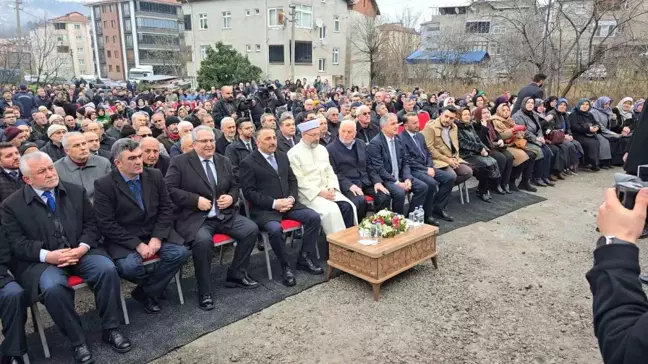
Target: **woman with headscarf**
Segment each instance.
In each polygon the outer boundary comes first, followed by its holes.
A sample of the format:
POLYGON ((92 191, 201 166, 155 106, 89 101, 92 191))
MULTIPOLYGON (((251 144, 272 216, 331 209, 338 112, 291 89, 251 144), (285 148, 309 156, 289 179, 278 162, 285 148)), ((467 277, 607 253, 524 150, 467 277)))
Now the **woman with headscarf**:
POLYGON ((534 165, 534 170, 532 184, 541 187, 554 186, 553 182, 549 180, 551 172, 551 165, 552 153, 546 143, 540 122, 534 111, 535 105, 535 100, 530 97, 525 97, 522 101, 520 109, 512 117, 517 125, 521 125, 526 127, 525 132, 525 138, 528 142, 526 147, 536 154, 536 161, 534 165))
POLYGON ((494 190, 498 193, 505 193, 510 194, 512 193, 509 187, 511 177, 514 164, 514 157, 512 153, 508 151, 503 139, 499 135, 495 129, 491 120, 491 115, 487 108, 483 107, 477 107, 472 113, 472 117, 475 122, 473 125, 480 139, 489 149, 489 155, 497 161, 499 170, 501 175, 496 184, 494 190))
POLYGON ((645 102, 645 99, 641 99, 636 102, 635 103, 633 109, 633 123, 630 127, 632 131, 633 130, 638 126, 645 102))
POLYGON ((563 171, 567 175, 576 175, 576 170, 577 170, 580 157, 584 155, 582 147, 578 141, 573 137, 569 122, 567 122, 567 113, 568 103, 566 99, 562 98, 556 101, 555 108, 548 113, 552 118, 547 130, 549 131, 549 136, 554 131, 562 131, 564 138, 561 143, 553 142, 552 143, 560 148, 566 160, 567 168, 563 171))
POLYGON ((544 100, 544 104, 545 112, 548 113, 555 109, 555 108, 557 105, 558 97, 554 96, 551 96, 544 100))
POLYGON ((456 107, 455 103, 455 99, 452 97, 448 97, 444 99, 443 103, 443 107, 446 108, 449 106, 454 106, 456 107))
POLYGON ((489 155, 489 147, 482 142, 473 126, 471 114, 469 108, 464 108, 458 111, 458 119, 455 123, 458 128, 459 150, 459 156, 471 165, 475 176, 479 181, 477 189, 477 197, 486 202, 490 202, 492 198, 489 191, 489 187, 493 187, 500 194, 505 194, 497 182, 501 176, 498 166, 497 161, 489 155))
POLYGON ((511 111, 510 106, 506 103, 502 103, 497 107, 496 114, 491 118, 492 123, 500 138, 503 139, 508 151, 514 156, 513 169, 509 183, 510 191, 519 191, 520 189, 531 192, 537 192, 537 189, 530 184, 536 158, 536 154, 524 147, 528 144, 524 136, 525 127, 516 124, 511 117, 511 111), (522 175, 520 183, 516 186, 515 180, 522 175))
POLYGON ((630 126, 634 123, 634 116, 633 112, 634 100, 630 97, 624 97, 617 105, 613 110, 613 111, 616 116, 619 126, 613 131, 619 133, 623 136, 626 136, 630 134, 631 130, 630 126))
POLYGON ((598 98, 590 111, 601 127, 600 133, 596 134, 599 139, 604 138, 609 142, 609 158, 601 152, 601 168, 608 169, 612 165, 619 166, 623 165, 623 156, 627 149, 628 141, 627 134, 623 135, 613 131, 623 127, 612 110, 611 107, 612 100, 608 97, 603 96, 598 98))
POLYGON ((502 104, 508 104, 510 105, 509 101, 509 97, 505 95, 500 95, 495 101, 494 105, 490 111, 491 115, 495 115, 497 112, 497 108, 502 104))
POLYGON ((553 128, 553 123, 554 115, 546 113, 544 100, 536 98, 534 111, 542 128, 542 134, 545 139, 545 143, 552 153, 551 166, 551 174, 549 177, 549 181, 565 180, 563 173, 566 168, 567 163, 565 154, 564 154, 562 149, 558 147, 557 143, 555 144, 549 137, 553 128))
MULTIPOLYGON (((599 138, 598 136, 601 130, 600 126, 594 117, 590 112, 590 100, 582 97, 578 102, 573 112, 568 115, 567 119, 575 140, 579 142, 583 148, 585 163, 589 166, 592 171, 596 172, 600 170, 599 165, 602 151, 605 147, 601 147, 601 142, 607 143, 606 138, 599 138)), ((606 149, 609 155, 609 142, 606 149)))
POLYGON ((431 120, 432 120, 436 119, 439 115, 439 108, 437 102, 437 98, 436 94, 433 93, 427 97, 425 102, 422 105, 422 110, 426 111, 429 115, 431 120))

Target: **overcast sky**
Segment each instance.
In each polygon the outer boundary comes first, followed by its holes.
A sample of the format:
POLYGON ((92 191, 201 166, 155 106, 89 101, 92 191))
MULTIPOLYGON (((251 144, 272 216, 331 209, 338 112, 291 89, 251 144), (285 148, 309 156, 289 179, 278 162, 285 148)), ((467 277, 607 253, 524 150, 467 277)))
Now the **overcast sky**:
POLYGON ((420 22, 427 21, 430 13, 430 8, 441 6, 466 5, 470 3, 470 0, 377 0, 378 5, 383 16, 394 17, 401 13, 403 8, 408 7, 422 15, 420 21, 420 22))

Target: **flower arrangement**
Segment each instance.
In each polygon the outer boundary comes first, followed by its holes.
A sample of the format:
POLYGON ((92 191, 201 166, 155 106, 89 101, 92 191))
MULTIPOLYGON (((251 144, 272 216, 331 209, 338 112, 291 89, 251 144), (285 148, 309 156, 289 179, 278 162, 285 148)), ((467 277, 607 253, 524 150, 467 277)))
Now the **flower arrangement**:
POLYGON ((364 230, 370 230, 374 227, 378 228, 381 238, 391 238, 407 230, 407 221, 405 216, 395 213, 386 209, 384 209, 369 217, 364 218, 359 225, 359 229, 364 230))

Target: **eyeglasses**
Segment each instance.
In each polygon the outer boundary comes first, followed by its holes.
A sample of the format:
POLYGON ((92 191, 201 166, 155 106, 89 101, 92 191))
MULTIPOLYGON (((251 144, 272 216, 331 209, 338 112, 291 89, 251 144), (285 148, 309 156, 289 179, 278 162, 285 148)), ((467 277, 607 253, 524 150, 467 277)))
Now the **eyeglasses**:
POLYGON ((154 135, 151 133, 147 133, 149 134, 141 134, 138 136, 143 137, 151 137, 154 135))
POLYGON ((370 115, 370 112, 365 112, 363 113, 361 114, 363 115, 370 115))

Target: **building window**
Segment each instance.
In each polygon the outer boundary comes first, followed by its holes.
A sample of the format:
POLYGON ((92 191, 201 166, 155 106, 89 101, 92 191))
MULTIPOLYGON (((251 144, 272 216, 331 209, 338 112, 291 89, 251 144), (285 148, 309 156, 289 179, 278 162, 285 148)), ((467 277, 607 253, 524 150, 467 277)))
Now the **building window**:
POLYGON ((469 21, 471 22, 466 22, 466 27, 465 25, 466 33, 471 34, 486 34, 490 33, 490 21, 469 21))
POLYGON ((108 23, 105 19, 103 23, 103 28, 107 28, 107 25, 108 23))
POLYGON ((312 41, 295 41, 295 64, 312 64, 312 41))
POLYGON ((108 42, 109 44, 110 38, 109 36, 105 36, 105 41, 106 45, 108 42))
POLYGON ((312 28, 312 6, 304 5, 296 5, 295 12, 296 10, 296 27, 303 28, 312 28))
POLYGON ((200 48, 200 58, 201 60, 205 60, 207 56, 207 46, 205 45, 201 45, 200 48))
POLYGON ((65 36, 57 36, 57 41, 61 42, 64 41, 65 36))
POLYGON ((223 29, 231 29, 231 12, 229 11, 224 11, 226 12, 222 12, 223 20, 223 29))
POLYGON ((488 51, 488 42, 486 41, 476 41, 472 43, 470 51, 488 51))
POLYGON ((99 6, 95 6, 94 9, 95 17, 96 19, 100 19, 101 17, 101 10, 99 6))
POLYGON ((598 37, 613 37, 616 35, 617 31, 617 22, 612 20, 613 21, 599 21, 595 32, 595 36, 598 37))
POLYGON ((334 16, 333 24, 334 28, 333 31, 336 32, 340 32, 340 20, 339 16, 334 16))
POLYGON ((269 63, 280 64, 284 64, 284 46, 282 45, 269 45, 269 63))
POLYGON ((76 36, 76 41, 82 41, 83 39, 83 37, 81 36, 76 36))
POLYGON ((279 18, 282 16, 283 10, 282 8, 269 8, 268 11, 268 26, 271 27, 278 27, 282 25, 282 19, 279 18))
POLYGON ((79 65, 83 66, 85 65, 85 61, 83 59, 79 59, 78 61, 79 65))
POLYGON ((116 27, 116 23, 115 20, 111 20, 111 27, 114 28, 116 27))
POLYGON ((320 58, 318 62, 318 71, 321 72, 326 72, 326 59, 324 58, 320 58))
POLYGON ((492 26, 491 33, 494 34, 505 34, 506 32, 506 25, 504 24, 496 24, 492 26))
POLYGON ((124 31, 127 32, 131 32, 131 22, 128 20, 127 19, 124 23, 124 31))
POLYGON ((70 53, 70 49, 69 46, 57 46, 57 52, 60 53, 70 53))
POLYGON ((260 44, 256 44, 255 49, 256 52, 261 52, 261 46, 260 44))
POLYGON ((208 29, 207 18, 207 14, 205 13, 199 13, 199 29, 202 30, 206 30, 208 29))
POLYGON ((115 68, 116 66, 116 72, 121 72, 121 68, 120 65, 116 65, 115 68))
POLYGON ((181 25, 177 20, 172 20, 152 18, 138 17, 136 19, 136 23, 138 27, 156 28, 174 30, 178 30, 181 25))
POLYGON ((113 68, 113 66, 112 65, 108 65, 108 71, 111 72, 112 72, 113 68))
POLYGON ((106 51, 107 55, 107 58, 112 58, 112 52, 109 50, 106 51))
POLYGON ((79 30, 81 29, 81 25, 79 24, 74 24, 74 28, 75 30, 79 30))
POLYGON ((248 16, 252 15, 251 14, 251 11, 248 9, 245 10, 245 15, 248 16))
POLYGON ((191 15, 184 15, 184 29, 187 30, 192 30, 192 28, 191 15))
POLYGON ((77 52, 80 56, 83 52, 84 54, 83 49, 83 48, 77 48, 77 52))
POLYGON ((246 52, 249 53, 251 52, 251 45, 246 45, 246 52))
POLYGON ((430 32, 439 32, 440 30, 440 23, 438 22, 431 22, 427 24, 427 26, 426 30, 430 32))
POLYGON ((492 55, 502 55, 503 53, 503 48, 501 44, 496 42, 491 43, 491 44, 489 53, 492 55))
POLYGON ((54 23, 54 29, 57 30, 65 30, 66 28, 66 23, 54 23))
POLYGON ((333 48, 332 57, 332 64, 334 65, 338 65, 339 63, 339 56, 340 52, 339 48, 333 48))
POLYGON ((114 12, 114 9, 112 4, 109 4, 108 7, 108 12, 112 12, 110 13, 114 12))
POLYGON ((255 15, 260 15, 260 9, 259 8, 255 8, 255 15))
POLYGON ((130 5, 127 1, 126 3, 122 3, 122 8, 123 16, 127 17, 130 16, 130 5))
POLYGON ((319 28, 319 38, 322 42, 325 38, 326 40, 327 27, 325 26, 323 26, 319 28))
POLYGON ((158 2, 149 2, 139 1, 139 10, 142 11, 152 13, 158 13, 176 15, 178 14, 178 9, 179 7, 167 4, 162 4, 158 2))
POLYGON ((115 35, 113 35, 112 38, 113 43, 117 44, 118 43, 117 38, 117 36, 115 35))
POLYGON ((132 47, 133 45, 133 38, 131 34, 127 34, 126 36, 125 34, 125 42, 127 47, 132 47))
POLYGON ((115 50, 114 53, 115 58, 119 58, 119 51, 117 50, 115 50))

